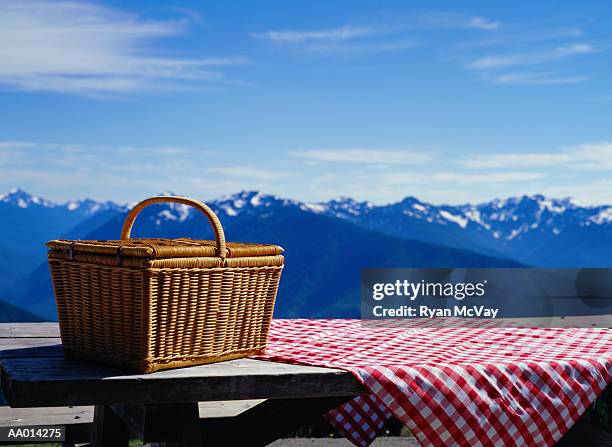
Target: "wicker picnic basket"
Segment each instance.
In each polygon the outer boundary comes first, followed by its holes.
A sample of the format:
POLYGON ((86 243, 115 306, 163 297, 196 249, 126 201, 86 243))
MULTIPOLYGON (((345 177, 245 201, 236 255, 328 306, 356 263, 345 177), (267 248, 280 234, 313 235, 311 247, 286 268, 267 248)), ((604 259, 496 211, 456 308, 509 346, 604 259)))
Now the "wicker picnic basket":
POLYGON ((208 206, 198 201, 182 197, 154 197, 138 203, 128 214, 124 222, 120 240, 54 240, 47 243, 49 263, 54 286, 61 334, 65 354, 70 357, 84 358, 144 372, 222 361, 262 353, 265 349, 277 291, 284 260, 281 246, 240 243, 226 243, 223 228, 218 218, 208 206), (185 239, 130 239, 130 231, 137 216, 145 206, 161 202, 171 202, 189 205, 201 211, 208 219, 214 230, 216 241, 185 239))

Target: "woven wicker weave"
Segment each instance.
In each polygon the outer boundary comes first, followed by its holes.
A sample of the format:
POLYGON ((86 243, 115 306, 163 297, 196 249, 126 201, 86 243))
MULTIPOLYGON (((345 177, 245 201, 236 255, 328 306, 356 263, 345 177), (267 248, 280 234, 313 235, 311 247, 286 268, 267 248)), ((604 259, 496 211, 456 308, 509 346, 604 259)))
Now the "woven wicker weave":
POLYGON ((50 267, 55 291, 62 342, 67 356, 94 360, 142 372, 216 362, 262 353, 265 349, 283 263, 282 248, 273 245, 226 243, 222 226, 214 212, 203 203, 182 197, 154 197, 135 205, 126 218, 119 241, 75 241, 57 240, 48 242, 50 267), (172 202, 194 206, 207 217, 215 232, 215 241, 201 241, 189 239, 130 239, 131 226, 143 207, 160 202, 172 202))

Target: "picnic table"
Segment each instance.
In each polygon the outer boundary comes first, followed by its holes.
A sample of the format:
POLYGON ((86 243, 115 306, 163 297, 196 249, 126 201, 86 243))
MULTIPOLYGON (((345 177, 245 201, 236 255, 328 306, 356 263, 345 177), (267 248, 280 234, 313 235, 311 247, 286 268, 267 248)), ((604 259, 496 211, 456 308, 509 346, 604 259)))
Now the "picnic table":
MULTIPOLYGON (((2 391, 6 400, 11 407, 0 413, 0 425, 66 425, 66 446, 91 439, 93 446, 127 446, 129 438, 136 436, 152 446, 251 446, 266 445, 297 428, 319 420, 323 414, 366 392, 362 384, 349 372, 335 368, 304 366, 253 359, 243 359, 141 375, 89 362, 64 359, 57 323, 25 323, 21 324, 0 324, 0 367, 2 391)), ((559 445, 603 446, 610 445, 610 437, 592 426, 586 426, 581 422, 565 436, 559 445)))
POLYGON ((67 430, 68 441, 83 442, 84 430, 91 429, 91 442, 96 447, 127 447, 130 433, 153 445, 213 446, 217 445, 248 446, 267 445, 292 430, 319 418, 327 411, 364 392, 362 385, 348 372, 336 369, 294 365, 250 359, 242 359, 147 374, 130 374, 125 371, 92 363, 64 358, 57 323, 25 323, 21 324, 0 324, 0 352, 2 391, 15 416, 12 421, 25 426, 34 417, 38 423, 46 420, 48 425, 65 423, 67 415, 81 414, 80 420, 88 418, 87 407, 66 411, 67 406, 95 406, 92 425, 67 430), (44 407, 42 412, 34 413, 24 408, 44 407))

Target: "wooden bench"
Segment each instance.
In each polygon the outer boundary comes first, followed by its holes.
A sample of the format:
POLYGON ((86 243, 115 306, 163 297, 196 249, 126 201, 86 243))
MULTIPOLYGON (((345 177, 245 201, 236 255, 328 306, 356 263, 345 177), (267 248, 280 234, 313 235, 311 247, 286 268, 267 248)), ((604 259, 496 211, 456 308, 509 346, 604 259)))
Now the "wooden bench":
MULTIPOLYGON (((0 427, 39 426, 53 425, 66 427, 66 440, 65 445, 71 445, 89 442, 94 416, 94 406, 54 407, 32 408, 12 408, 4 405, 0 410, 0 427)), ((263 400, 243 400, 241 401, 223 401, 199 402, 198 407, 201 424, 210 424, 225 418, 233 418, 265 401, 263 400), (205 418, 209 421, 204 422, 205 418)))

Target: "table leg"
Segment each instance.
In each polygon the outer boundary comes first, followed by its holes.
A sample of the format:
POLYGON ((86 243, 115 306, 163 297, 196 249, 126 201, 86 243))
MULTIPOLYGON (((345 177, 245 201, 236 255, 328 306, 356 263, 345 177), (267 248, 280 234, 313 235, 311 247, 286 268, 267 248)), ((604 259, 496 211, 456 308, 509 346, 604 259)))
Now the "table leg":
POLYGON ((576 423, 555 446, 558 447, 573 447, 577 446, 584 447, 612 447, 612 434, 609 433, 600 428, 593 425, 583 418, 576 422, 576 423))
POLYGON ((94 411, 94 421, 92 426, 91 441, 93 447, 128 447, 129 441, 129 430, 127 426, 109 406, 105 405, 96 405, 94 411))
POLYGON ((151 446, 162 447, 200 447, 202 443, 198 407, 197 402, 191 403, 148 405, 113 405, 112 409, 125 424, 130 427, 132 434, 151 446))

